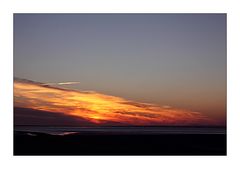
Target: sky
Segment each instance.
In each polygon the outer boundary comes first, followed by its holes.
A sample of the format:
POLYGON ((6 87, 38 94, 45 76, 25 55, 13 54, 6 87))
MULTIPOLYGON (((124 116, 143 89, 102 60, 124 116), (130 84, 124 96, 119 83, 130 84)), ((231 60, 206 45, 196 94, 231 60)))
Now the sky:
MULTIPOLYGON (((185 114, 197 112, 222 124, 226 117, 226 14, 221 14, 14 14, 14 76, 22 79, 26 79, 36 82, 40 82, 50 85, 58 85, 62 83, 61 87, 82 91, 88 91, 106 97, 114 97, 116 102, 122 99, 121 103, 131 101, 135 104, 153 104, 159 106, 156 111, 151 109, 150 115, 160 111, 160 106, 168 113, 167 109, 180 110, 185 114)), ((18 90, 21 95, 17 97, 25 100, 33 97, 25 96, 23 92, 18 90)), ((48 86, 44 87, 44 96, 49 96, 48 86)), ((32 84, 19 79, 17 82, 26 85, 32 84)), ((38 110, 52 111, 42 107, 38 110)), ((30 106, 24 106, 30 108, 37 108, 34 105, 30 106)), ((41 88, 32 86, 34 90, 41 88)), ((142 114, 148 110, 141 110, 142 114)), ((40 102, 47 104, 46 100, 40 102)), ((122 106, 117 105, 121 110, 122 106)))
MULTIPOLYGON (((43 83, 36 82, 23 79, 15 78, 14 85, 14 101, 15 109, 14 114, 15 120, 15 125, 45 125, 49 124, 54 125, 62 125, 95 126, 95 125, 120 126, 132 125, 137 126, 167 126, 165 125, 176 126, 214 125, 219 125, 218 121, 209 118, 201 113, 173 108, 168 106, 159 106, 154 104, 150 104, 131 101, 123 98, 103 94, 93 91, 83 91, 67 89, 43 83)), ((59 83, 62 84, 70 84, 68 83, 59 83)))

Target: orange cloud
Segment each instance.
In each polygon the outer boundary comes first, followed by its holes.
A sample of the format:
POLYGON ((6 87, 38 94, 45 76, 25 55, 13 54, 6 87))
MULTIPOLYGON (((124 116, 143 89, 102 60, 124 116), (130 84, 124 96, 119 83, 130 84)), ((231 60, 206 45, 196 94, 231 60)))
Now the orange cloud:
POLYGON ((170 106, 158 106, 153 104, 149 104, 130 101, 122 98, 103 94, 91 91, 89 92, 65 89, 44 84, 21 79, 14 79, 14 105, 17 107, 21 107, 47 111, 50 112, 60 112, 65 115, 69 115, 85 119, 89 121, 100 125, 109 122, 119 123, 129 125, 187 125, 210 124, 213 122, 205 116, 200 113, 190 111, 171 108, 170 106))

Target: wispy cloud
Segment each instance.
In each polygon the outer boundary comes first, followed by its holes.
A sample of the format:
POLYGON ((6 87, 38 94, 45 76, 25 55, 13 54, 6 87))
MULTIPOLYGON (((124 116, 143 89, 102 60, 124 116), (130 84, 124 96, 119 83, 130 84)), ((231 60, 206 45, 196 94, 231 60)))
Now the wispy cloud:
POLYGON ((55 83, 45 83, 42 85, 69 85, 78 84, 81 82, 59 82, 55 83))
MULTIPOLYGON (((138 102, 130 101, 126 99, 118 97, 103 94, 96 92, 88 92, 63 89, 59 87, 52 87, 50 84, 40 83, 24 80, 15 79, 14 84, 14 102, 15 106, 28 108, 47 111, 50 112, 60 112, 65 115, 69 115, 81 118, 93 123, 100 124, 111 122, 116 123, 136 125, 186 125, 209 124, 214 123, 209 118, 200 113, 187 110, 176 109, 169 106, 160 106, 152 104, 147 104, 138 102)), ((75 84, 80 82, 60 82, 60 85, 71 84, 75 84)))

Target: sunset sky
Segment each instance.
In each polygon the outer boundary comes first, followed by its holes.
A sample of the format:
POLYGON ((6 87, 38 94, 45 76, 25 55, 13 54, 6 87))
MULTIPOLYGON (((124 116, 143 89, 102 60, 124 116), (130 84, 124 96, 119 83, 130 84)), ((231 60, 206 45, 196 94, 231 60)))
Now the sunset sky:
POLYGON ((14 102, 16 107, 29 108, 49 112, 61 112, 62 114, 81 118, 92 123, 99 124, 108 122, 117 123, 147 125, 175 124, 179 125, 190 124, 225 124, 226 114, 226 14, 221 14, 14 14, 14 76, 16 77, 14 85, 14 102))

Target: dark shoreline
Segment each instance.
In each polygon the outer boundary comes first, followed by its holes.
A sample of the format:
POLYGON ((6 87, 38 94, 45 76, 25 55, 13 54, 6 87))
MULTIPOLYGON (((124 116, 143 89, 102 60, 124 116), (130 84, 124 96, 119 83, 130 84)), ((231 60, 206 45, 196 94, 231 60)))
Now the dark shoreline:
POLYGON ((226 155, 226 134, 167 134, 139 135, 135 135, 113 134, 109 135, 91 134, 92 135, 84 134, 56 135, 52 135, 43 133, 14 131, 14 155, 226 155))

